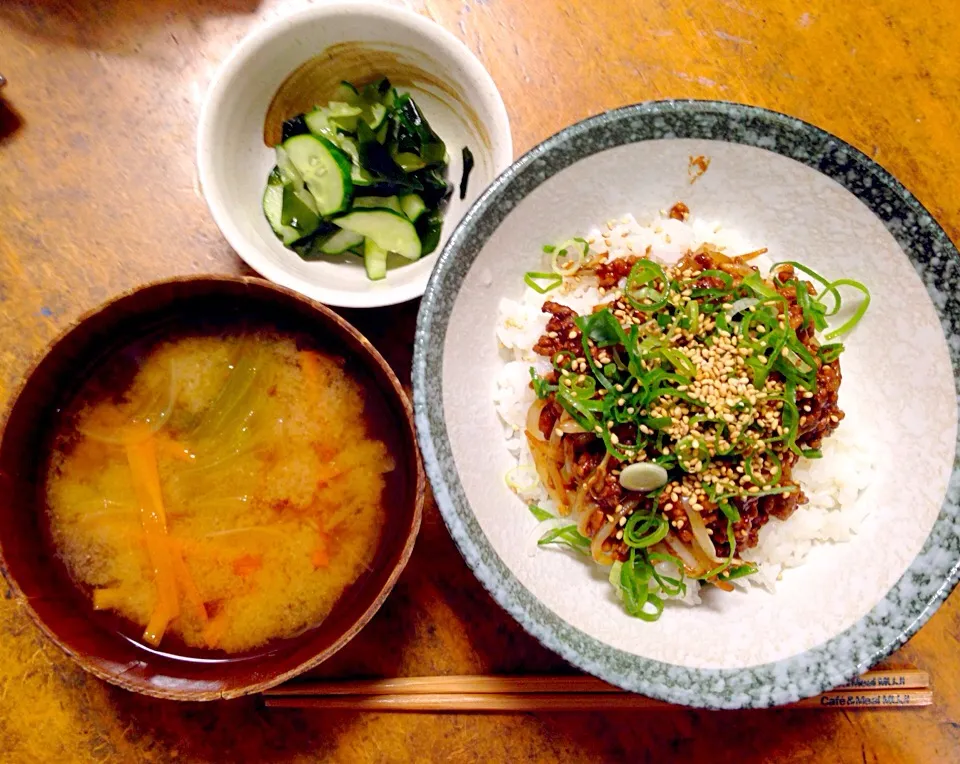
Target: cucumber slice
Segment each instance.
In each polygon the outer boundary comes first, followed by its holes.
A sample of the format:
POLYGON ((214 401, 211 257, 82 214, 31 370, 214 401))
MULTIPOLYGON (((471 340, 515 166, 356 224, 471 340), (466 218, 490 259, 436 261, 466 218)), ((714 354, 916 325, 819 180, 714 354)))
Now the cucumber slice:
POLYGON ((283 195, 285 186, 274 183, 268 183, 263 196, 262 205, 264 214, 273 231, 284 245, 288 246, 303 237, 302 233, 295 228, 282 223, 283 195))
POLYGON ((369 238, 364 240, 364 264, 367 275, 370 280, 383 280, 386 276, 387 250, 380 247, 369 238))
POLYGON ((375 180, 371 174, 362 167, 359 154, 359 148, 356 141, 353 137, 341 134, 337 136, 336 144, 349 158, 351 162, 351 181, 356 186, 368 186, 374 184, 375 180))
POLYGON ((426 209, 426 205, 422 198, 417 194, 408 194, 403 196, 399 199, 401 210, 406 217, 414 223, 426 209))
POLYGON ((427 163, 421 157, 414 153, 410 152, 401 152, 393 155, 394 160, 406 173, 411 173, 426 167, 427 163))
POLYGON ((337 147, 323 138, 312 135, 301 135, 290 139, 283 144, 283 148, 293 165, 300 173, 308 189, 316 202, 317 209, 320 215, 327 216, 342 210, 347 206, 352 192, 350 159, 337 147))
POLYGON ((335 143, 338 137, 338 133, 336 127, 331 122, 331 117, 329 111, 321 106, 305 114, 303 118, 305 123, 311 134, 317 137, 325 139, 335 143))
POLYGON ((437 248, 441 236, 443 220, 443 213, 438 209, 426 215, 422 216, 418 219, 415 227, 421 242, 422 252, 423 255, 429 254, 437 248))
POLYGON ((320 247, 320 251, 326 254, 340 254, 363 244, 364 240, 363 236, 354 232, 341 229, 334 233, 327 239, 323 243, 320 247))
POLYGON ((355 197, 352 203, 352 209, 362 208, 371 209, 388 209, 398 213, 403 214, 400 201, 397 196, 364 196, 362 197, 355 197))
POLYGON ((327 107, 330 122, 343 131, 351 133, 356 132, 358 120, 363 112, 361 108, 344 102, 330 102, 327 107))
POLYGON ((372 175, 361 167, 353 165, 351 173, 351 181, 356 186, 363 187, 375 185, 377 181, 372 175))
POLYGON ((304 189, 304 184, 302 176, 290 160, 289 156, 282 146, 278 145, 275 150, 276 151, 277 163, 275 170, 279 174, 280 183, 293 185, 295 189, 300 190, 304 189))
POLYGON ((350 83, 346 81, 341 81, 334 93, 333 100, 346 103, 352 105, 356 105, 359 101, 359 93, 355 87, 350 83))
POLYGON ((363 104, 361 117, 372 130, 376 131, 383 125, 387 114, 387 109, 383 104, 374 102, 375 103, 367 103, 363 104))
POLYGON ((282 191, 281 224, 285 226, 289 226, 300 232, 302 236, 310 235, 318 228, 320 220, 311 195, 304 190, 298 191, 291 185, 283 185, 282 191))
POLYGON ((359 209, 337 218, 333 222, 342 228, 361 234, 381 248, 395 253, 411 260, 417 260, 421 253, 421 244, 413 224, 401 214, 385 209, 359 209))
POLYGON ((364 86, 361 94, 361 98, 368 103, 381 103, 392 88, 388 78, 382 77, 364 86))
POLYGON ((354 138, 346 135, 339 135, 336 141, 336 145, 350 158, 351 163, 359 167, 361 163, 360 164, 359 146, 354 138))

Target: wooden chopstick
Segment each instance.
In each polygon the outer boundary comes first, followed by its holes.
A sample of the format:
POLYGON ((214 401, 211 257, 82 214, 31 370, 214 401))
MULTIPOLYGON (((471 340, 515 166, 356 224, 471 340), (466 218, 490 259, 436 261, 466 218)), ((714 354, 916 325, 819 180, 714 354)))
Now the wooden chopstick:
POLYGON ((325 695, 479 694, 538 693, 566 694, 571 693, 622 693, 623 690, 594 677, 581 675, 563 676, 531 675, 494 675, 468 676, 443 676, 409 677, 367 680, 319 681, 292 683, 266 691, 264 695, 299 696, 325 695))
POLYGON ((929 676, 927 672, 915 669, 887 669, 870 671, 846 684, 836 687, 834 691, 848 690, 853 691, 869 689, 896 691, 902 689, 929 688, 929 676))
MULTIPOLYGON (((530 712, 605 710, 665 710, 678 707, 633 693, 518 693, 478 694, 414 693, 410 694, 267 697, 264 704, 271 708, 285 708, 394 712, 530 712)), ((856 692, 832 692, 799 701, 784 708, 839 708, 843 709, 916 707, 931 705, 933 692, 928 689, 911 689, 889 692, 872 690, 856 692)))
MULTIPOLYGON (((409 694, 534 694, 609 693, 626 694, 623 690, 594 677, 585 675, 557 676, 531 675, 467 675, 454 676, 405 677, 365 680, 308 681, 287 684, 265 691, 266 696, 404 695, 409 694)), ((868 672, 851 683, 834 688, 834 692, 873 689, 905 690, 929 687, 928 673, 914 669, 897 670, 880 670, 868 672)))
MULTIPOLYGON (((463 712, 485 711, 489 712, 664 709, 674 707, 669 704, 624 691, 591 676, 438 676, 363 680, 315 681, 285 685, 265 692, 267 707, 341 710, 463 712)), ((932 701, 928 673, 913 669, 874 671, 830 692, 792 704, 793 708, 889 708, 931 705, 932 701)))

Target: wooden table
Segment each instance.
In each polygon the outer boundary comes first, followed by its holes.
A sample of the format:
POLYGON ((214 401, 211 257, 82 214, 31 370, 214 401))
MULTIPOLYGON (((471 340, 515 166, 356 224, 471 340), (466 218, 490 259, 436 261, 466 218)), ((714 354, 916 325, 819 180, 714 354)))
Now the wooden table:
MULTIPOLYGON (((256 25, 304 3, 292 0, 5 0, 0 5, 0 70, 9 80, 0 134, 0 404, 29 362, 61 328, 114 293, 149 280, 185 273, 237 273, 245 269, 218 233, 198 192, 193 150, 200 101, 216 68, 237 41, 256 25)), ((955 0, 885 0, 860 5, 824 0, 742 0, 599 2, 564 0, 410 0, 408 4, 451 30, 476 52, 502 89, 519 153, 569 123, 618 105, 666 97, 729 99, 778 109, 825 127, 877 159, 909 187, 958 241, 960 226, 956 180, 960 175, 960 17, 955 0)), ((936 705, 917 711, 786 711, 707 713, 679 709, 645 717, 629 713, 489 716, 266 713, 252 700, 202 705, 164 703, 127 694, 85 675, 48 644, 11 602, 0 597, 0 761, 9 762, 88 760, 192 761, 253 759, 374 761, 417 760, 455 761, 604 760, 923 762, 960 761, 960 594, 955 593, 899 656, 932 674, 936 705)), ((523 632, 481 589, 454 549, 434 507, 429 507, 414 557, 387 604, 361 635, 324 668, 324 675, 370 675, 558 671, 564 664, 523 632)), ((400 375, 409 379, 409 351, 417 305, 350 316, 384 349, 400 375), (397 331, 388 338, 379 328, 392 323, 397 331)))

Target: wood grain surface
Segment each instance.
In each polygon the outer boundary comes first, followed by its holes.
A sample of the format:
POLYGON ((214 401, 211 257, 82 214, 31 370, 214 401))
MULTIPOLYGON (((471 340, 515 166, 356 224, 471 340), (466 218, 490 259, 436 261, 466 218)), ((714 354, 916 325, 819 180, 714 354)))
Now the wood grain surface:
MULTIPOLYGON (((197 190, 194 156, 196 121, 205 88, 232 46, 257 24, 305 4, 297 0, 4 0, 0 5, 0 71, 8 80, 0 118, 0 405, 33 357, 68 323, 112 294, 143 282, 176 274, 244 272, 244 267, 219 234, 197 190)), ((501 88, 520 153, 572 121, 627 103, 667 97, 719 98, 776 108, 828 129, 873 157, 903 181, 935 215, 955 241, 960 240, 960 98, 960 11, 955 0, 882 0, 858 4, 828 0, 655 0, 588 2, 569 0, 408 0, 407 4, 451 30, 479 56, 501 88)), ((11 601, 0 596, 0 762, 70 761, 565 761, 960 762, 960 594, 956 593, 890 664, 911 663, 931 674, 935 705, 910 711, 760 711, 720 713, 690 711, 499 715, 446 715, 264 710, 254 700, 202 705, 166 703, 127 694, 87 676, 49 645, 11 601)), ((358 676, 562 672, 565 664, 524 633, 482 590, 460 558, 431 504, 411 563, 384 608, 363 633, 322 670, 323 676, 358 676)), ((391 310, 345 314, 379 346, 406 382, 417 305, 409 304, 391 310)))

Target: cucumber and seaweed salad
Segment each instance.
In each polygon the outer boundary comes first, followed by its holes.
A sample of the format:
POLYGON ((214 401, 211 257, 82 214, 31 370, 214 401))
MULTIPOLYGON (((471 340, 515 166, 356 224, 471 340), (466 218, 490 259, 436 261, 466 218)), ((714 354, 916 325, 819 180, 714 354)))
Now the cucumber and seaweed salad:
MULTIPOLYGON (((277 163, 269 175, 263 198, 263 212, 280 241, 307 261, 349 252, 363 258, 367 275, 372 281, 386 278, 388 252, 413 261, 433 251, 439 242, 444 210, 453 188, 446 178, 449 158, 446 147, 408 94, 401 94, 383 77, 360 89, 344 81, 328 104, 285 121, 282 142, 276 147, 277 163)), ((463 148, 465 160, 470 150, 463 148)))

